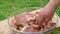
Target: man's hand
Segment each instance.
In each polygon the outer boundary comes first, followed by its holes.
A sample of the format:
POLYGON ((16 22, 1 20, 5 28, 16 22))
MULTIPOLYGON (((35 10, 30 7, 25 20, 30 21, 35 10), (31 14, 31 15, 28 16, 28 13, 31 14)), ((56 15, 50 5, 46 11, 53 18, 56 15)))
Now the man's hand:
POLYGON ((48 21, 50 21, 53 16, 55 12, 52 12, 48 13, 47 11, 45 12, 42 10, 39 14, 39 15, 36 20, 35 24, 38 24, 38 26, 42 27, 44 22, 46 25, 48 21))
POLYGON ((36 20, 35 24, 39 24, 37 25, 41 27, 44 25, 41 25, 45 22, 46 24, 50 19, 51 21, 51 19, 53 16, 57 7, 58 7, 60 0, 50 0, 48 4, 43 8, 39 14, 39 15, 36 20))

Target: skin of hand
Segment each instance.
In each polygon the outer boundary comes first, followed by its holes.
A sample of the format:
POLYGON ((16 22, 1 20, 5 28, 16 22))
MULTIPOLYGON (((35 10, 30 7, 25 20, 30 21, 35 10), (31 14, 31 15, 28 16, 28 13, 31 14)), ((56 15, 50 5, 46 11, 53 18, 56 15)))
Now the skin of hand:
POLYGON ((43 8, 39 14, 39 15, 36 20, 35 24, 37 24, 41 27, 43 26, 41 25, 45 22, 46 24, 50 19, 51 21, 51 17, 52 18, 54 14, 56 9, 58 6, 60 2, 60 0, 50 0, 47 5, 43 8))

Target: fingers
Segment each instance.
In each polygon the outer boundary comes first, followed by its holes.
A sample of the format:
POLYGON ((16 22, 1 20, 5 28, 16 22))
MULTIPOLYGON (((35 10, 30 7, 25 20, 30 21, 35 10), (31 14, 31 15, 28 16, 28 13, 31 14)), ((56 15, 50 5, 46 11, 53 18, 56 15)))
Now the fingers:
POLYGON ((37 17, 35 24, 39 26, 37 27, 43 27, 45 22, 45 25, 50 21, 52 17, 37 17))
POLYGON ((46 25, 48 21, 49 23, 50 19, 51 18, 46 18, 44 21, 46 25))
POLYGON ((47 17, 46 17, 44 21, 44 22, 46 26, 48 22, 51 21, 52 21, 52 16, 54 15, 47 17))
POLYGON ((42 23, 44 20, 44 18, 37 18, 36 23, 37 24, 42 24, 42 23))
POLYGON ((44 17, 38 17, 36 20, 35 24, 38 25, 39 28, 43 27, 43 23, 45 19, 44 17))

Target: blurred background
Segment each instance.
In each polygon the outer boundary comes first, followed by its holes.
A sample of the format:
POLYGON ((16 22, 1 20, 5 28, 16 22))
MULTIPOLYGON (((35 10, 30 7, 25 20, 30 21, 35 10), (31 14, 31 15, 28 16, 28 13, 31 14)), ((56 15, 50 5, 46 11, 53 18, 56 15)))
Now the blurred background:
MULTIPOLYGON (((12 13, 17 11, 26 7, 38 7, 42 8, 47 4, 49 0, 0 0, 0 21, 7 19, 10 14, 12 14, 12 13)), ((58 6, 58 8, 56 10, 57 15, 60 17, 60 6, 58 6)), ((60 30, 54 30, 54 32, 52 33, 56 34, 60 34, 60 30)), ((20 12, 21 12, 21 11, 20 10, 20 12)))
MULTIPOLYGON (((48 2, 48 0, 0 0, 0 21, 5 20, 3 19, 7 19, 8 16, 14 12, 15 12, 26 7, 41 7, 41 8, 45 6, 48 2)), ((56 11, 56 12, 58 15, 59 17, 60 15, 60 9, 59 11, 60 7, 60 6, 59 6, 56 11)))

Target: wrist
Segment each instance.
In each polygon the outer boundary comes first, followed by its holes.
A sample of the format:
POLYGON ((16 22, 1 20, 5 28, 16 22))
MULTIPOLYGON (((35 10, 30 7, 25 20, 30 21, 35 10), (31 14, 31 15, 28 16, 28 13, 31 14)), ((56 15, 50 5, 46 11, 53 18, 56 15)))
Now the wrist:
POLYGON ((50 0, 51 3, 60 4, 60 0, 50 0))

